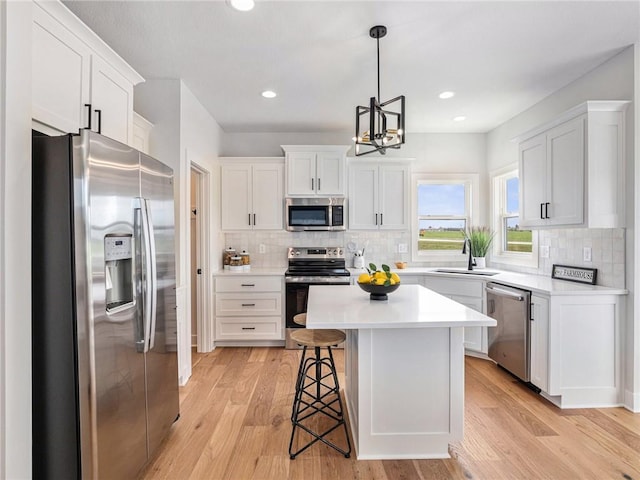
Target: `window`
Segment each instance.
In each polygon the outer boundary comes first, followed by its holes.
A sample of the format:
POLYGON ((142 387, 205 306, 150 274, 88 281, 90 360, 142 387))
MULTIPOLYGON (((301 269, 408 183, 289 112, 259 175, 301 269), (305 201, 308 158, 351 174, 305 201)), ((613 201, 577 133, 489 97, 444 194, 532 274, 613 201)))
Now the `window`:
POLYGON ((529 265, 537 264, 537 235, 532 230, 520 227, 519 208, 519 183, 518 170, 511 170, 495 176, 493 181, 494 197, 494 212, 496 236, 494 242, 493 253, 495 262, 529 265))
POLYGON ((415 215, 413 248, 414 258, 422 257, 422 260, 455 255, 460 255, 463 244, 463 232, 471 223, 472 203, 472 184, 477 183, 477 175, 431 175, 421 174, 414 176, 414 201, 415 215))

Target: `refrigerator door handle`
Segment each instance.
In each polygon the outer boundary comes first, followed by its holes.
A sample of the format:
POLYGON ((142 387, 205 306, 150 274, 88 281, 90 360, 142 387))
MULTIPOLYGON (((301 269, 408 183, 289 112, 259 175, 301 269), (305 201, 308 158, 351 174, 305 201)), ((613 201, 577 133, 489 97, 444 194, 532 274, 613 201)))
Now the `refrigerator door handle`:
POLYGON ((148 287, 150 288, 151 296, 151 302, 150 321, 151 319, 149 342, 149 350, 153 349, 155 344, 155 337, 157 310, 157 270, 156 249, 153 222, 151 215, 150 201, 148 199, 144 199, 144 208, 146 211, 146 228, 148 249, 147 250, 149 255, 148 257, 152 273, 148 280, 148 287))
POLYGON ((143 283, 142 287, 143 297, 143 317, 144 339, 144 347, 143 352, 146 353, 150 350, 150 342, 152 322, 151 316, 152 312, 152 306, 151 279, 153 275, 153 270, 151 260, 148 226, 149 224, 147 206, 145 199, 139 198, 141 218, 141 236, 143 263, 144 272, 143 273, 143 283))

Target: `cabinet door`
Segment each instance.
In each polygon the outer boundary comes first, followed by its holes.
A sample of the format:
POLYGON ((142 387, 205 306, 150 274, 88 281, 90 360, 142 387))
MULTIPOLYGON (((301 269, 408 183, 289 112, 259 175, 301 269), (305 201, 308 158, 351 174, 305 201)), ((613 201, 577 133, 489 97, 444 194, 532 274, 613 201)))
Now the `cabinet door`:
POLYGON ((345 191, 344 178, 344 173, 345 157, 341 153, 325 152, 319 152, 316 156, 316 182, 315 187, 317 195, 344 195, 345 191))
POLYGON ((531 299, 532 307, 532 316, 530 324, 530 373, 531 383, 535 385, 544 391, 548 391, 548 353, 549 310, 549 300, 543 297, 532 295, 531 299))
POLYGON ((254 165, 252 172, 252 223, 254 229, 264 229, 279 230, 283 228, 283 201, 284 197, 283 188, 283 165, 277 164, 270 164, 268 165, 254 165))
POLYGON ((293 152, 287 154, 287 195, 314 195, 316 187, 316 154, 312 152, 293 152))
MULTIPOLYGON (((486 334, 486 327, 478 326, 471 327, 464 327, 464 345, 466 349, 480 352, 487 353, 486 342, 483 342, 483 338, 486 334)), ((469 308, 482 313, 482 299, 478 298, 455 296, 448 297, 469 308)))
POLYGON ((349 190, 349 229, 358 230, 377 229, 378 217, 378 206, 377 202, 378 194, 378 167, 374 165, 361 164, 357 164, 350 167, 349 181, 350 185, 349 190))
POLYGON ((252 221, 250 216, 251 212, 251 165, 246 164, 244 165, 223 165, 221 169, 221 228, 224 230, 250 230, 252 221))
POLYGON ((32 60, 32 115, 34 120, 60 131, 68 133, 76 133, 87 124, 88 114, 84 104, 89 102, 90 52, 87 46, 56 20, 43 10, 38 4, 33 3, 32 60))
POLYGON ((547 157, 549 177, 547 182, 548 199, 545 201, 550 202, 547 214, 549 218, 546 222, 547 225, 567 225, 583 223, 585 150, 584 139, 585 120, 582 116, 551 129, 547 134, 547 157))
POLYGON ((552 201, 547 196, 547 165, 546 134, 541 134, 526 141, 520 144, 519 149, 520 200, 520 218, 522 226, 536 226, 545 225, 546 221, 543 217, 543 213, 544 203, 552 201))
POLYGON ((93 55, 91 62, 91 103, 94 110, 93 125, 93 130, 98 131, 98 122, 100 123, 101 133, 106 136, 129 145, 132 138, 133 124, 133 85, 121 74, 97 55, 93 55), (101 113, 95 111, 100 109, 101 113))
POLYGON ((382 230, 406 230, 408 227, 408 197, 407 193, 408 177, 408 166, 404 165, 381 165, 379 168, 378 213, 380 214, 379 227, 382 230))

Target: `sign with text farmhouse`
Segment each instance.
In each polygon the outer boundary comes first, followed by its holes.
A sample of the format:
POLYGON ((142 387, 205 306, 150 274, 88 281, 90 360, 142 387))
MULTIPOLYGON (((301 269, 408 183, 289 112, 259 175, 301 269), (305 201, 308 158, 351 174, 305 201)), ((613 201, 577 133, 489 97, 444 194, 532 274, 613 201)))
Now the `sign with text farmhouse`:
POLYGON ((552 278, 565 280, 594 285, 596 284, 597 269, 559 265, 554 264, 552 271, 552 278))

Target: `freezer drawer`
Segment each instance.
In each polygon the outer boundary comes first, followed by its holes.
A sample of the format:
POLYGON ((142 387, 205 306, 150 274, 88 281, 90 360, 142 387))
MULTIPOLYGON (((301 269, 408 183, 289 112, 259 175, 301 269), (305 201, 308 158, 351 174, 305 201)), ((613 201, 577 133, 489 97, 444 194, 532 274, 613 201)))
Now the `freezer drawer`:
POLYGON ((487 305, 487 315, 497 320, 497 326, 488 328, 488 355, 501 366, 525 382, 530 382, 530 292, 491 282, 486 285, 487 305))

